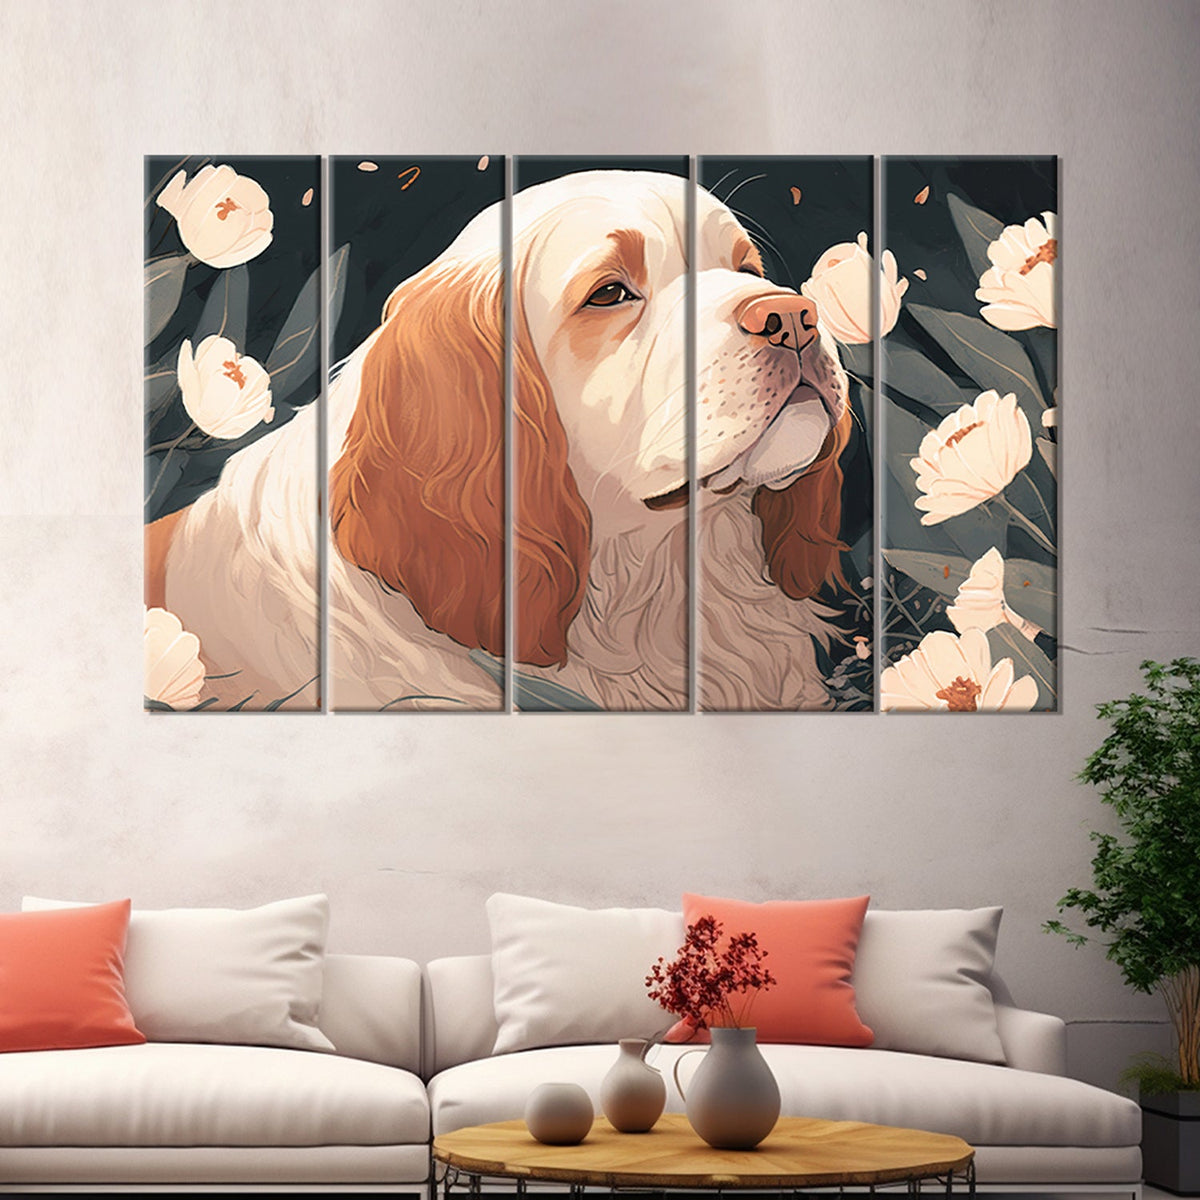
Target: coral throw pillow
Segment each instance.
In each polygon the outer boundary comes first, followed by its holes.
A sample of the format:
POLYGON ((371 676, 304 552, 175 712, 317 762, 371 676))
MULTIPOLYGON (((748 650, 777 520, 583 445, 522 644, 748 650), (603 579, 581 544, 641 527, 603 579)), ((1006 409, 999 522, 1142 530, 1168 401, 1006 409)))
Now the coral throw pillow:
POLYGON ((0 1052, 79 1048, 143 1043, 146 1039, 135 1025, 124 996, 123 957, 131 905, 128 900, 68 910, 0 915, 0 1052))
MULTIPOLYGON (((721 922, 723 939, 747 932, 755 934, 760 949, 768 953, 764 964, 778 982, 757 994, 746 1020, 757 1028, 757 1041, 767 1042, 865 1047, 873 1042, 873 1032, 858 1018, 851 975, 869 897, 811 901, 775 901, 757 903, 687 894, 683 898, 684 921, 689 926, 707 914, 721 922)), ((668 1042, 708 1041, 708 1033, 680 1020, 665 1036, 668 1042)))

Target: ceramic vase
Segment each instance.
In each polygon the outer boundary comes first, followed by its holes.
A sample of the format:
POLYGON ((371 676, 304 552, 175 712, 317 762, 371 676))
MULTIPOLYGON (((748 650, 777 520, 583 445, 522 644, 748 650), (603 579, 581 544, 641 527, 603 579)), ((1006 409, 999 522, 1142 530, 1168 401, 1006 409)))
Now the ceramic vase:
POLYGON ((659 1071, 643 1061, 651 1043, 644 1039, 620 1039, 618 1058, 601 1082, 600 1103, 603 1114, 615 1129, 624 1133, 639 1133, 649 1131, 661 1115, 666 1103, 666 1085, 659 1071))
POLYGON ((780 1115, 781 1099, 776 1080, 757 1046, 755 1028, 715 1028, 710 1029, 711 1043, 685 1092, 679 1082, 679 1066, 685 1055, 676 1060, 674 1075, 676 1084, 685 1101, 687 1120, 698 1135, 713 1148, 743 1150, 752 1149, 772 1131, 780 1115))
POLYGON ((540 1142, 551 1145, 573 1145, 582 1141, 591 1129, 594 1118, 594 1110, 588 1093, 579 1085, 568 1082, 548 1082, 538 1086, 530 1093, 525 1107, 524 1118, 529 1133, 540 1142))

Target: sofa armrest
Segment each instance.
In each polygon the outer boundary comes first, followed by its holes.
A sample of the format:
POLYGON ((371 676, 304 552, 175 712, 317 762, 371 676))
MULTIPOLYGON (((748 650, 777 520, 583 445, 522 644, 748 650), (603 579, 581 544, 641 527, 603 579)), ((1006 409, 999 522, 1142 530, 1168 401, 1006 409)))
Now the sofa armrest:
POLYGON ((1066 1074, 1066 1023, 1056 1016, 1018 1008, 1010 1004, 996 1003, 995 1010, 998 1031, 1008 1066, 1017 1069, 1062 1076, 1066 1074))
POLYGON ((384 956, 328 954, 325 959, 324 988, 318 1025, 341 1055, 420 1072, 421 1039, 421 975, 419 966, 411 960, 384 956))

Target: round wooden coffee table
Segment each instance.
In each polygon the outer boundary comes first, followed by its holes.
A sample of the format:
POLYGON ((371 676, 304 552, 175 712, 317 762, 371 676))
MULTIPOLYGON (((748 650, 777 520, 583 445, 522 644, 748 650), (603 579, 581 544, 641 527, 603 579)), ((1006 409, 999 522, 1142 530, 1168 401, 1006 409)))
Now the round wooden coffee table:
POLYGON ((446 1166, 445 1195, 462 1184, 478 1194, 482 1178, 516 1180, 520 1192, 527 1183, 563 1183, 575 1194, 587 1187, 713 1190, 873 1187, 885 1184, 907 1183, 910 1196, 919 1193, 922 1180, 937 1179, 950 1191, 957 1179, 974 1194, 974 1150, 958 1137, 888 1126, 803 1118, 781 1118, 772 1133, 752 1151, 713 1150, 694 1133, 683 1115, 667 1114, 646 1134, 622 1134, 599 1117, 584 1142, 574 1146, 547 1146, 533 1139, 522 1120, 468 1127, 433 1138, 433 1157, 446 1166))

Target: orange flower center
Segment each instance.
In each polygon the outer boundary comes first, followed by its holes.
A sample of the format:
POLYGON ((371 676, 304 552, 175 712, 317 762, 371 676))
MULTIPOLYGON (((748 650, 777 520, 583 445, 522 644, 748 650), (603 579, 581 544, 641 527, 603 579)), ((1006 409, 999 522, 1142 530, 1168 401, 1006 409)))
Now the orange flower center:
POLYGON ((224 370, 224 374, 235 382, 240 389, 244 388, 246 380, 241 367, 236 360, 228 360, 223 363, 224 370))
POLYGON ((983 426, 983 422, 975 422, 966 426, 952 434, 948 437, 945 444, 947 448, 953 446, 965 438, 970 432, 983 426))
POLYGON ((1042 245, 1035 254, 1028 258, 1018 272, 1023 276, 1028 274, 1036 265, 1042 262, 1052 264, 1056 261, 1057 253, 1057 239, 1051 238, 1042 245))
POLYGON ((217 218, 224 221, 231 212, 237 210, 241 207, 231 198, 227 197, 217 204, 217 218))
POLYGON ((959 711, 972 712, 977 711, 976 701, 983 689, 973 680, 959 676, 951 684, 935 693, 936 697, 947 701, 949 711, 959 711))

